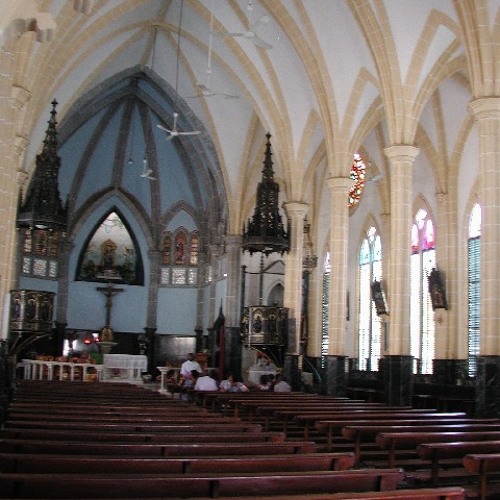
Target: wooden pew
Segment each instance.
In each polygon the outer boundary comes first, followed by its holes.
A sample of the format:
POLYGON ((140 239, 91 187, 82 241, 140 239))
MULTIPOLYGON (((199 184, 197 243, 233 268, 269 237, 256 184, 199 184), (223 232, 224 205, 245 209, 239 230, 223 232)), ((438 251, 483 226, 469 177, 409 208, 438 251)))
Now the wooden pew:
POLYGON ((78 455, 102 455, 166 457, 173 456, 205 456, 209 455, 216 456, 239 455, 288 454, 311 453, 316 451, 316 444, 311 441, 287 441, 279 443, 267 442, 251 442, 247 443, 229 442, 201 443, 197 444, 190 443, 172 444, 137 443, 87 442, 34 440, 22 439, 5 439, 0 439, 0 453, 40 453, 78 455))
MULTIPOLYGON (((221 425, 241 422, 240 418, 232 417, 223 417, 219 415, 188 415, 184 416, 174 415, 173 416, 131 417, 110 417, 103 420, 110 424, 132 424, 139 425, 149 423, 150 425, 154 424, 187 424, 206 423, 210 422, 221 425)), ((49 416, 42 420, 12 419, 9 415, 4 425, 7 427, 35 427, 38 425, 47 425, 51 423, 57 424, 84 423, 81 419, 75 418, 59 418, 56 416, 49 416)))
MULTIPOLYGON (((365 442, 374 441, 376 436, 381 432, 394 432, 398 433, 411 432, 468 432, 491 431, 500 431, 500 422, 494 423, 470 423, 453 424, 449 422, 446 424, 430 424, 424 420, 410 425, 399 425, 389 424, 382 422, 375 425, 359 425, 355 423, 342 427, 341 434, 354 442, 354 450, 356 458, 356 463, 359 463, 361 451, 361 445, 365 442)), ((401 424, 405 422, 398 422, 401 424)))
POLYGON ((52 499, 93 498, 134 498, 202 497, 215 498, 222 497, 253 496, 259 499, 262 495, 323 493, 377 491, 395 490, 404 478, 402 469, 366 469, 364 470, 287 472, 232 474, 222 473, 197 475, 193 474, 172 475, 158 474, 40 474, 9 473, 0 474, 0 498, 48 498, 52 499))
POLYGON ((446 475, 442 470, 443 462, 447 461, 446 466, 455 465, 455 469, 450 476, 457 479, 466 475, 466 469, 458 470, 463 463, 464 457, 469 454, 490 453, 494 453, 500 450, 500 441, 480 440, 482 441, 466 441, 427 443, 423 443, 417 447, 417 453, 419 457, 430 462, 430 472, 423 471, 411 473, 407 478, 413 482, 429 482, 433 485, 437 485, 439 480, 440 476, 446 475))
POLYGON ((477 432, 405 432, 401 433, 395 432, 382 432, 377 435, 375 439, 377 444, 382 448, 388 450, 388 465, 393 468, 396 461, 396 453, 398 449, 407 449, 416 450, 419 444, 430 443, 461 441, 489 441, 500 440, 500 431, 479 431, 477 432))
MULTIPOLYGON (((473 453, 466 455, 463 459, 463 464, 466 470, 471 473, 479 474, 479 492, 481 500, 485 500, 488 496, 492 494, 492 488, 488 488, 488 481, 491 475, 500 475, 500 453, 473 453)), ((500 497, 500 485, 497 484, 496 492, 500 497)), ((500 443, 498 448, 500 451, 500 443)))
MULTIPOLYGON (((338 493, 330 494, 319 494, 307 495, 307 500, 403 500, 463 500, 466 498, 464 489, 461 487, 442 487, 440 488, 404 489, 399 489, 391 491, 379 492, 338 493)), ((291 495, 278 495, 270 497, 268 496, 259 497, 259 500, 304 500, 303 496, 291 495)), ((238 500, 253 500, 253 497, 238 497, 238 500)))
POLYGON ((251 455, 235 457, 219 457, 159 458, 125 457, 97 457, 93 455, 83 455, 77 456, 41 454, 16 454, 2 453, 0 457, 0 468, 1 472, 18 473, 79 473, 83 472, 87 474, 102 473, 130 473, 137 474, 141 473, 150 474, 164 473, 171 474, 196 473, 213 473, 282 472, 328 470, 346 470, 352 467, 354 463, 354 455, 350 453, 311 453, 295 455, 251 455))
POLYGON ((158 433, 154 432, 144 433, 135 432, 129 433, 122 432, 90 431, 86 432, 80 431, 33 429, 1 429, 0 438, 13 439, 26 439, 64 441, 78 441, 132 443, 150 443, 159 444, 182 443, 203 443, 227 441, 243 443, 252 442, 271 442, 276 443, 285 441, 285 434, 281 432, 266 432, 240 433, 220 432, 212 433, 202 432, 174 433, 158 433))
POLYGON ((299 413, 295 416, 295 420, 304 427, 304 433, 306 428, 314 426, 316 430, 327 435, 327 451, 332 451, 331 445, 333 436, 338 428, 338 422, 342 421, 346 424, 355 421, 365 420, 374 423, 386 420, 410 421, 411 420, 424 420, 440 418, 453 419, 461 419, 468 418, 464 412, 456 412, 441 414, 434 411, 412 411, 394 412, 378 411, 376 412, 354 412, 342 414, 332 414, 318 413, 314 414, 304 413, 299 413))
MULTIPOLYGON (((455 418, 439 417, 439 413, 434 416, 423 419, 393 419, 390 415, 385 419, 374 419, 368 420, 361 418, 354 418, 348 423, 345 419, 322 421, 315 421, 315 427, 321 433, 326 434, 327 438, 327 447, 331 452, 332 446, 332 440, 333 436, 341 435, 344 427, 349 423, 361 426, 386 425, 409 425, 454 425, 471 423, 478 424, 500 423, 500 420, 495 418, 475 418, 465 417, 455 418)), ((306 416, 298 415, 297 420, 304 420, 304 439, 309 439, 309 433, 307 432, 310 420, 306 416)))
POLYGON ((141 423, 115 423, 111 424, 98 422, 94 423, 90 422, 60 422, 24 421, 15 423, 11 422, 6 423, 5 429, 12 429, 16 430, 27 429, 68 430, 77 432, 79 431, 90 432, 95 431, 118 432, 144 432, 167 433, 206 432, 215 433, 238 432, 243 433, 248 432, 253 433, 262 431, 262 426, 259 424, 252 424, 239 421, 221 423, 217 421, 212 420, 200 422, 190 422, 185 420, 181 423, 156 423, 145 420, 141 423))

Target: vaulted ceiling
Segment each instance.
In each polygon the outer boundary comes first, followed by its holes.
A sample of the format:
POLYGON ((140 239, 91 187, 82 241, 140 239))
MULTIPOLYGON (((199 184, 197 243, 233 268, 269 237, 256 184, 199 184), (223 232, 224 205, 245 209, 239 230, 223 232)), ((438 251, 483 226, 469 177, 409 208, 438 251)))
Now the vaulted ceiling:
MULTIPOLYGON (((432 154, 453 155, 470 124, 466 111, 472 91, 482 92, 470 73, 474 57, 476 25, 489 33, 498 18, 498 1, 424 0, 52 0, 26 1, 7 4, 1 33, 2 43, 17 55, 16 83, 30 92, 30 103, 19 135, 30 138, 23 167, 29 171, 39 150, 53 97, 59 101, 58 113, 62 157, 61 190, 77 212, 96 193, 119 188, 124 195, 142 200, 138 211, 151 220, 161 219, 174 198, 187 201, 196 216, 214 223, 223 218, 230 233, 237 233, 252 210, 263 159, 266 132, 271 132, 276 176, 286 200, 305 201, 317 210, 326 178, 348 175, 353 152, 360 151, 370 160, 368 175, 388 174, 382 150, 389 145, 414 143, 416 136, 430 153, 426 161, 432 163, 432 154), (200 130, 198 135, 173 137, 170 141, 160 127, 173 128, 175 112, 179 114, 177 125, 181 131, 200 130), (156 181, 141 177, 144 157, 156 181)), ((445 161, 430 165, 438 182, 446 182, 445 161)), ((488 60, 488 53, 476 57, 488 60)))

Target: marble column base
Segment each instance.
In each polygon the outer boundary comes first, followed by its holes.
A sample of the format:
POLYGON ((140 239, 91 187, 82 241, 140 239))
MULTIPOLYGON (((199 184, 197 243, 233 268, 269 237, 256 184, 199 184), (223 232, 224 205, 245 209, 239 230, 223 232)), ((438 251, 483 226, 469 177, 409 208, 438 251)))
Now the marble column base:
POLYGON ((433 359, 433 368, 432 383, 440 385, 453 385, 462 384, 464 380, 466 380, 468 372, 467 364, 467 360, 463 359, 433 359))
POLYGON ((302 389, 301 376, 299 369, 299 356, 294 354, 285 354, 284 363, 282 373, 283 373, 283 377, 291 386, 293 391, 299 391, 302 389))
POLYGON ((346 369, 347 356, 331 355, 325 357, 325 361, 324 376, 325 382, 324 386, 326 395, 342 397, 346 397, 347 391, 347 385, 348 375, 346 369))
POLYGON ((382 383, 383 397, 383 402, 391 406, 411 406, 413 397, 413 356, 405 355, 392 355, 384 356, 380 361, 380 375, 382 383))
POLYGON ((486 356, 478 356, 477 361, 476 390, 476 399, 475 416, 485 418, 493 417, 496 418, 500 415, 500 355, 488 355, 486 356))
POLYGON ((242 367, 242 345, 240 337, 240 327, 230 327, 226 326, 224 332, 224 374, 232 373, 241 379, 242 375, 241 371, 242 367))

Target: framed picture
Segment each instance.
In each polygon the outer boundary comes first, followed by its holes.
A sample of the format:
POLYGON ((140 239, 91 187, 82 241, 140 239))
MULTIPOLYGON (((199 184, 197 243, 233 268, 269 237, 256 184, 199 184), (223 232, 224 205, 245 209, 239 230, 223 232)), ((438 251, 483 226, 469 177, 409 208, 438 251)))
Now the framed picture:
POLYGON ((374 302, 376 310, 378 316, 384 315, 388 315, 388 312, 384 294, 382 290, 381 282, 376 280, 372 282, 371 288, 372 294, 372 298, 374 302))
POLYGON ((433 310, 439 309, 443 309, 447 310, 448 308, 445 291, 444 282, 441 272, 434 267, 431 272, 428 276, 429 291, 431 299, 433 310))

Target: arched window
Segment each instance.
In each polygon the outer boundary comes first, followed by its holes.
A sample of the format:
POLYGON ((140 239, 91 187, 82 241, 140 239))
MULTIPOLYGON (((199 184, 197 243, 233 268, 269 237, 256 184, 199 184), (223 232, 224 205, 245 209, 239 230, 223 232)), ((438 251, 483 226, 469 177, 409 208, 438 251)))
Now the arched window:
POLYGON ((380 282, 382 278, 382 255, 381 240, 375 227, 371 226, 368 230, 365 237, 362 242, 359 254, 359 287, 358 291, 359 301, 358 334, 358 365, 360 370, 370 370, 374 371, 378 370, 378 362, 381 356, 382 344, 382 320, 377 314, 375 303, 372 299, 372 285, 374 281, 380 282))
POLYGON ((189 232, 185 227, 180 227, 174 232, 167 231, 163 235, 161 253, 161 285, 192 286, 198 284, 199 240, 199 233, 196 231, 189 232))
POLYGON ((123 217, 119 215, 117 211, 113 210, 105 217, 101 221, 90 236, 80 257, 76 279, 90 281, 102 281, 132 284, 143 284, 143 268, 139 250, 133 234, 126 224, 123 217))
POLYGON ((322 322, 321 326, 322 330, 321 353, 321 362, 323 368, 325 363, 325 358, 328 354, 329 340, 329 322, 328 318, 329 314, 329 295, 330 273, 330 253, 326 252, 324 259, 323 268, 322 293, 322 322))
POLYGON ((170 232, 166 232, 163 237, 162 252, 162 264, 165 265, 170 265, 171 263, 171 257, 172 239, 172 235, 170 232))
POLYGON ((411 230, 411 249, 410 294, 410 353, 417 361, 417 373, 428 374, 432 373, 432 365, 435 349, 435 326, 433 309, 428 284, 428 276, 436 266, 435 243, 435 235, 433 222, 428 216, 427 211, 421 208, 417 212, 411 230))
POLYGON ((349 194, 348 206, 351 207, 358 203, 361 197, 364 188, 365 182, 365 174, 366 168, 364 162, 362 158, 359 154, 355 153, 354 155, 350 173, 350 177, 354 182, 349 194))
POLYGON ((481 247, 480 243, 481 229, 481 209, 478 203, 473 206, 469 220, 468 237, 468 371, 470 376, 475 376, 477 368, 477 356, 479 355, 480 343, 480 267, 481 247))

